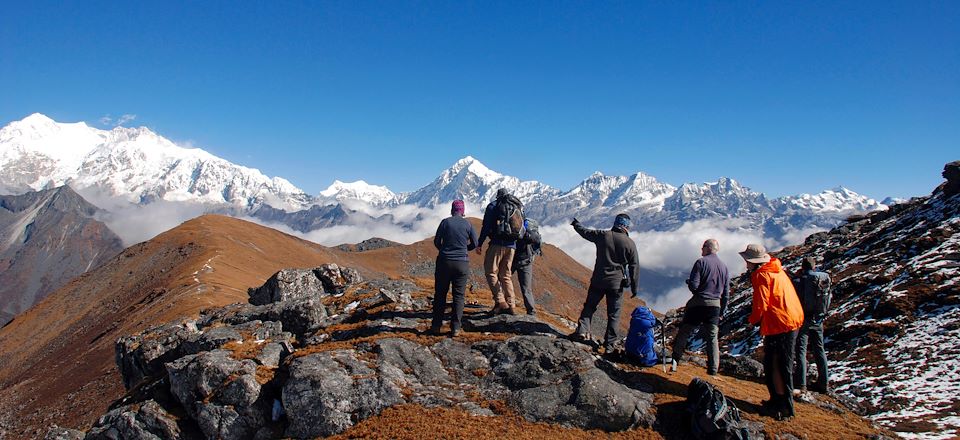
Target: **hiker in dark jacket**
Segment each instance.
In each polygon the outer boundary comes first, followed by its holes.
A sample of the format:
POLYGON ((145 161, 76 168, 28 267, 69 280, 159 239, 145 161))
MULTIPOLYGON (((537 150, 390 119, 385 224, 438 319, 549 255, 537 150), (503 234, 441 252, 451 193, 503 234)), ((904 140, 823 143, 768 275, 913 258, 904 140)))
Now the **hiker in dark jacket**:
POLYGON ((490 237, 490 245, 485 255, 484 262, 484 269, 489 287, 492 293, 495 304, 492 313, 514 313, 515 297, 511 274, 511 267, 516 247, 516 241, 503 239, 495 236, 497 216, 497 205, 504 202, 507 198, 513 198, 518 203, 520 202, 504 188, 499 188, 495 200, 488 205, 485 210, 479 240, 476 249, 477 255, 482 254, 482 246, 486 239, 490 237))
POLYGON ((517 241, 517 247, 512 264, 512 271, 517 273, 518 282, 523 299, 527 315, 535 315, 535 308, 536 304, 534 299, 532 286, 533 280, 533 266, 534 260, 537 255, 541 255, 541 248, 542 242, 541 237, 535 223, 531 227, 531 220, 524 219, 524 234, 522 238, 517 241))
POLYGON ((708 366, 706 374, 713 375, 717 374, 719 363, 718 331, 720 318, 724 314, 728 300, 730 279, 727 266, 718 258, 719 245, 716 239, 708 239, 703 244, 701 250, 702 257, 696 261, 686 282, 692 296, 686 304, 681 325, 673 346, 671 371, 676 371, 678 364, 681 360, 690 336, 694 330, 701 326, 706 326, 708 366))
POLYGON ((637 296, 639 271, 637 250, 635 244, 628 234, 631 226, 631 218, 626 214, 617 214, 612 230, 597 230, 585 228, 575 218, 571 224, 576 232, 596 245, 596 260, 586 298, 575 333, 570 336, 574 339, 584 341, 592 339, 590 333, 592 317, 602 299, 606 297, 607 311, 607 325, 604 337, 604 346, 607 353, 611 352, 618 337, 617 330, 622 302, 622 290, 629 286, 633 297, 637 296))
POLYGON ((464 201, 458 199, 452 203, 451 216, 441 221, 434 239, 434 245, 439 251, 436 261, 435 278, 435 294, 433 302, 433 318, 430 333, 439 334, 442 324, 446 303, 447 292, 452 284, 453 290, 453 309, 451 319, 451 336, 457 336, 461 328, 461 321, 464 309, 465 289, 469 273, 469 264, 468 251, 473 250, 477 245, 477 236, 475 230, 470 222, 464 218, 464 201))
POLYGON ((823 323, 830 306, 830 287, 831 281, 828 274, 816 270, 814 257, 809 257, 802 260, 802 275, 794 280, 798 296, 804 310, 804 322, 799 331, 796 343, 796 358, 794 378, 794 388, 802 392, 807 390, 807 362, 806 358, 808 341, 816 364, 818 373, 817 380, 809 389, 824 394, 828 392, 828 368, 823 337, 823 323))

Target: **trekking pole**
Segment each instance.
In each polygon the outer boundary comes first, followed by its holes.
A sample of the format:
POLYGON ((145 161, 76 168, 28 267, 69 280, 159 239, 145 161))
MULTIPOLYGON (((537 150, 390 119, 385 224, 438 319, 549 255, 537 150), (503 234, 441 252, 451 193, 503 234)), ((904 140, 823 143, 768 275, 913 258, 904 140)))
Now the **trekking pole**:
POLYGON ((667 372, 666 359, 666 354, 667 350, 665 342, 665 322, 661 320, 660 322, 661 330, 661 334, 662 348, 663 352, 661 358, 662 356, 662 362, 663 372, 665 373, 667 372))

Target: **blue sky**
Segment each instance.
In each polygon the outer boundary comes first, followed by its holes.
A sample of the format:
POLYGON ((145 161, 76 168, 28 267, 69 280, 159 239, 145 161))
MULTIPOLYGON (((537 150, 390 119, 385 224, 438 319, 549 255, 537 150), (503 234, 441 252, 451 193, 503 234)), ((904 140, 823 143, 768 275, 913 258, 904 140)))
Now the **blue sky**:
POLYGON ((128 125, 145 125, 174 140, 194 144, 228 160, 284 177, 314 195, 335 179, 362 179, 400 191, 417 189, 463 155, 474 155, 494 170, 568 189, 595 170, 614 175, 644 171, 672 184, 729 176, 770 195, 796 194, 842 185, 873 197, 926 195, 939 181, 942 164, 960 157, 960 2, 486 2, 399 1, 247 2, 36 2, 6 2, 0 25, 0 125, 39 111, 57 120, 98 122, 103 116, 137 115, 128 125))

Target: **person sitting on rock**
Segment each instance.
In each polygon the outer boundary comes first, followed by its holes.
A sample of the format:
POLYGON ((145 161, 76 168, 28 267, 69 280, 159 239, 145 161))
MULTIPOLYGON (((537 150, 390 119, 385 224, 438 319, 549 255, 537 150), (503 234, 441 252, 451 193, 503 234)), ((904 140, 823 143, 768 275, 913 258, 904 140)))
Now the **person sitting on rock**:
POLYGON ((817 380, 809 389, 821 393, 828 393, 828 368, 823 336, 823 323, 830 306, 831 296, 829 291, 831 282, 829 275, 816 269, 814 257, 808 257, 801 260, 802 275, 793 281, 795 285, 804 313, 804 321, 798 335, 796 346, 796 366, 794 376, 794 385, 799 392, 806 391, 807 377, 807 363, 806 359, 808 340, 816 364, 818 373, 817 380))
POLYGON ((797 334, 804 320, 804 313, 796 292, 779 259, 771 257, 763 246, 758 244, 750 244, 740 255, 746 262, 753 289, 752 311, 748 318, 749 323, 760 326, 759 332, 763 338, 764 356, 763 360, 765 381, 771 399, 761 403, 761 413, 781 420, 795 416, 792 394, 793 384, 794 350, 797 334))
POLYGON ((677 371, 677 364, 681 361, 690 336, 699 326, 706 326, 708 363, 707 368, 707 375, 717 375, 719 364, 719 349, 718 338, 719 322, 725 311, 729 296, 729 288, 730 280, 727 266, 718 258, 719 244, 716 239, 708 239, 703 244, 701 250, 702 257, 696 261, 686 282, 692 296, 686 304, 681 325, 673 345, 671 371, 677 371))
POLYGON ((570 337, 575 340, 586 341, 591 340, 591 320, 601 300, 606 298, 607 314, 607 324, 603 344, 607 353, 611 353, 618 338, 617 331, 622 303, 623 289, 629 286, 633 297, 637 297, 639 272, 638 255, 635 243, 629 236, 631 221, 629 215, 621 213, 615 217, 613 229, 607 230, 585 229, 575 217, 571 224, 579 235, 596 245, 596 259, 585 302, 579 318, 576 330, 570 337))
POLYGON ((434 238, 434 245, 439 251, 436 261, 435 278, 435 293, 433 303, 433 317, 430 332, 439 335, 442 324, 446 303, 447 293, 452 284, 453 308, 451 318, 451 336, 457 336, 461 329, 461 322, 464 308, 465 290, 469 273, 469 251, 477 247, 477 236, 473 225, 464 216, 465 208, 463 200, 456 200, 452 203, 451 216, 441 221, 434 238))

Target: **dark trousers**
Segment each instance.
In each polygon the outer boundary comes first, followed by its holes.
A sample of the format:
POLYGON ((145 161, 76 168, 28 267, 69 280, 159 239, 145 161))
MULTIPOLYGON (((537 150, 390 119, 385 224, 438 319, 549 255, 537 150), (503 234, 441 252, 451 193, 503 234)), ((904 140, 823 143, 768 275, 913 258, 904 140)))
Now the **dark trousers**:
POLYGON ((453 296, 453 309, 451 319, 451 330, 460 330, 464 307, 465 291, 469 273, 469 261, 456 261, 437 259, 435 273, 435 293, 433 303, 433 313, 432 328, 439 329, 442 325, 444 312, 446 307, 447 292, 452 284, 453 296))
POLYGON ((798 330, 763 337, 764 349, 764 356, 763 361, 765 382, 773 404, 785 416, 793 416, 794 412, 792 392, 793 388, 793 376, 795 347, 798 330), (777 394, 775 384, 775 372, 779 373, 783 383, 784 394, 777 394))
POLYGON ((534 314, 536 305, 533 293, 532 285, 533 279, 533 265, 532 264, 516 265, 511 268, 516 272, 526 311, 529 314, 534 314))
POLYGON ((687 346, 689 338, 696 329, 702 326, 702 333, 705 333, 704 338, 707 345, 706 349, 708 360, 707 373, 715 374, 718 370, 719 362, 718 329, 720 314, 720 307, 706 306, 686 307, 677 337, 674 339, 672 358, 679 363, 687 346))
POLYGON ((604 337, 604 346, 610 350, 618 337, 617 330, 622 302, 622 289, 603 289, 590 287, 581 313, 579 318, 576 332, 580 335, 586 335, 590 334, 592 317, 596 311, 600 301, 606 297, 607 315, 607 322, 606 331, 604 337))
POLYGON ((806 358, 808 342, 816 364, 818 373, 817 380, 812 386, 811 389, 821 392, 827 392, 828 380, 827 358, 824 346, 823 333, 823 324, 805 324, 799 331, 796 346, 796 365, 794 377, 794 386, 798 388, 806 388, 807 380, 807 362, 806 358))

